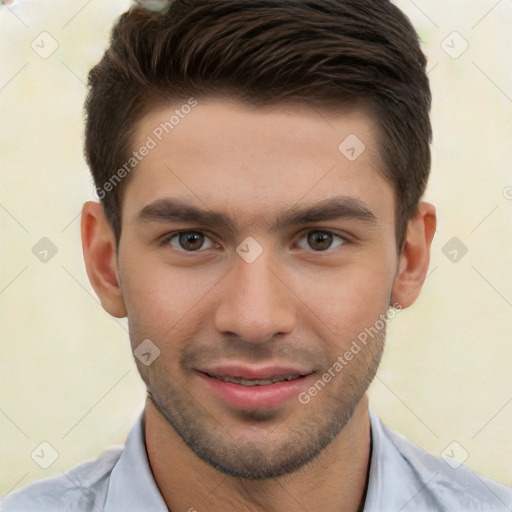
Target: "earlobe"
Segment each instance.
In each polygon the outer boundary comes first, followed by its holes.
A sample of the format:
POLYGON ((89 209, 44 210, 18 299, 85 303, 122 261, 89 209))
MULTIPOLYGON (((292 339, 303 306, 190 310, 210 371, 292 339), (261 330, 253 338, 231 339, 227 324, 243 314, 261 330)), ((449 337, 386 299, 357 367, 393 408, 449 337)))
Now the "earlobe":
POLYGON ((436 212, 434 206, 425 202, 421 202, 415 217, 409 221, 407 228, 406 239, 399 257, 396 274, 391 297, 391 304, 400 304, 402 308, 406 308, 415 302, 418 297, 427 274, 430 261, 430 248, 436 228, 436 212))
POLYGON ((85 265, 90 282, 98 296, 104 309, 112 315, 118 318, 125 317, 127 313, 119 283, 116 253, 116 243, 113 231, 105 215, 103 207, 100 203, 92 202, 86 202, 82 208, 81 226, 82 246, 85 265))

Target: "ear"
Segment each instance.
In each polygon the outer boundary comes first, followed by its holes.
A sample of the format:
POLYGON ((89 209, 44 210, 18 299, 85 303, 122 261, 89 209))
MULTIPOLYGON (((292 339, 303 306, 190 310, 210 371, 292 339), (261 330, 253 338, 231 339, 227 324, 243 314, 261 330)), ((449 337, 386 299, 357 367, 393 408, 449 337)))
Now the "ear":
POLYGON ((398 265, 391 296, 391 304, 399 303, 403 309, 412 305, 418 297, 427 274, 430 260, 430 250, 437 223, 435 207, 431 204, 422 201, 419 205, 417 215, 408 223, 405 241, 398 260, 398 265))
POLYGON ((114 317, 121 318, 127 315, 126 309, 118 280, 117 257, 115 236, 112 228, 106 217, 103 207, 100 203, 90 201, 84 204, 81 217, 81 230, 83 254, 87 273, 92 286, 100 299, 103 308, 114 317))

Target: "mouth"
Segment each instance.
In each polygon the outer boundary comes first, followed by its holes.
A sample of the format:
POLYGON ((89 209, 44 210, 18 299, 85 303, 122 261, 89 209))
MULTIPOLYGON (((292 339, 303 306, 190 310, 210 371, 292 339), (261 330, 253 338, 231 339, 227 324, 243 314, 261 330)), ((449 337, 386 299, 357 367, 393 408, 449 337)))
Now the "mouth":
POLYGON ((232 408, 249 410, 277 408, 293 401, 309 384, 310 377, 313 373, 300 368, 282 367, 276 366, 258 367, 242 365, 226 365, 216 367, 206 368, 196 371, 206 390, 214 400, 232 408))
POLYGON ((205 372, 204 374, 209 377, 217 379, 223 381, 250 387, 255 386, 268 386, 280 382, 287 382, 297 380, 305 377, 303 375, 297 374, 293 375, 289 375, 275 376, 271 378, 267 379, 251 379, 228 376, 220 376, 212 374, 205 372))

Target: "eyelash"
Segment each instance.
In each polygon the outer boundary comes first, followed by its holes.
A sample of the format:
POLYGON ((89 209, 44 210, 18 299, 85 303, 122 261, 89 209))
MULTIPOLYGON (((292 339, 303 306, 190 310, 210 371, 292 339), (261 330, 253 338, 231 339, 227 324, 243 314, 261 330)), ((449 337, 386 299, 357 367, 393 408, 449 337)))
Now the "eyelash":
MULTIPOLYGON (((317 229, 311 229, 301 234, 301 240, 305 237, 311 233, 318 232, 324 234, 328 234, 341 239, 341 243, 336 247, 334 249, 329 247, 329 248, 323 251, 316 251, 312 250, 312 252, 322 254, 331 252, 337 248, 344 245, 348 243, 348 238, 339 234, 333 232, 329 230, 317 229)), ((170 245, 171 240, 176 237, 182 234, 191 233, 198 233, 203 235, 211 240, 215 244, 220 245, 215 242, 212 239, 208 234, 203 231, 199 230, 195 230, 184 230, 167 234, 160 241, 160 245, 163 246, 170 245)), ((199 249, 195 251, 188 251, 182 248, 176 249, 180 252, 193 254, 196 253, 200 253, 204 252, 209 249, 199 249)))

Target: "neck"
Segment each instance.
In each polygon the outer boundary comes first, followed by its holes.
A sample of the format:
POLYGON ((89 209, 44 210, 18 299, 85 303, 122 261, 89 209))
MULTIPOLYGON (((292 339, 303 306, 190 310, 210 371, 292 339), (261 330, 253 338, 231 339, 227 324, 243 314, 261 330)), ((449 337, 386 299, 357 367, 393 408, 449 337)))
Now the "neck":
POLYGON ((370 445, 370 424, 367 395, 364 395, 343 430, 317 457, 295 472, 278 478, 265 480, 249 480, 227 476, 198 458, 183 441, 149 398, 145 410, 145 433, 147 453, 154 478, 169 509, 173 512, 186 511, 233 512, 241 510, 249 512, 276 512, 284 510, 306 510, 310 512, 357 512, 364 502, 369 465, 370 445))

